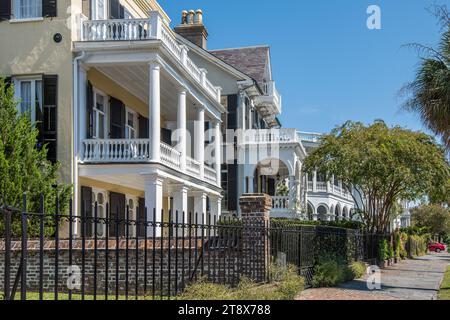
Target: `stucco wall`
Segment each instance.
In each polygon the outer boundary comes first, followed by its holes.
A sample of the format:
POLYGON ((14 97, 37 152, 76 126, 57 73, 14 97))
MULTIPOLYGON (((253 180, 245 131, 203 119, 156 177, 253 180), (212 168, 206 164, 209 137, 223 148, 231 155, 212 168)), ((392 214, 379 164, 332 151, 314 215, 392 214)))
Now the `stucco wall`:
POLYGON ((58 74, 58 127, 57 156, 62 165, 61 172, 61 177, 64 182, 70 183, 71 177, 71 127, 72 120, 71 116, 72 68, 71 37, 71 32, 65 21, 70 15, 66 13, 70 4, 70 0, 59 0, 57 7, 57 18, 46 18, 42 21, 28 22, 19 22, 15 23, 7 21, 0 22, 0 37, 2 44, 0 48, 0 76, 43 74, 58 74), (59 43, 55 43, 53 37, 55 33, 60 33, 64 39, 59 43))

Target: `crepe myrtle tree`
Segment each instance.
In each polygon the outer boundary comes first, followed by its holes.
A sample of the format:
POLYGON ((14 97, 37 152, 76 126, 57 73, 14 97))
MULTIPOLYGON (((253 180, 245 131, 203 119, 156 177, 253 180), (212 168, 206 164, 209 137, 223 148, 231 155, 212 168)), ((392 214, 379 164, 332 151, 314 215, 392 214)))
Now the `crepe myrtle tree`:
MULTIPOLYGON (((38 130, 35 124, 31 123, 29 113, 19 114, 17 110, 17 102, 14 97, 14 86, 8 84, 0 77, 0 207, 5 206, 17 208, 23 211, 23 194, 27 195, 27 212, 40 212, 40 199, 42 193, 44 200, 44 207, 47 215, 55 214, 56 197, 58 193, 61 213, 64 213, 67 208, 71 190, 70 186, 59 183, 58 178, 59 164, 53 164, 47 160, 47 147, 38 144, 38 130)), ((30 236, 37 236, 39 232, 39 221, 29 215, 28 220, 28 229, 30 236)), ((12 215, 12 230, 13 236, 21 235, 20 215, 12 215)), ((51 236, 54 232, 54 219, 45 219, 45 236, 51 236)), ((3 215, 0 215, 0 235, 4 234, 4 222, 3 215)))
POLYGON ((369 232, 386 232, 392 216, 398 213, 398 202, 402 200, 414 200, 426 197, 430 194, 437 194, 436 189, 446 185, 450 176, 449 164, 445 158, 443 148, 436 143, 433 137, 423 133, 411 131, 400 127, 388 127, 383 121, 379 120, 367 126, 362 123, 350 121, 341 126, 336 128, 328 135, 323 136, 320 146, 311 153, 305 161, 304 171, 309 172, 315 170, 326 172, 329 178, 333 175, 342 181, 345 187, 350 190, 362 220, 369 232))

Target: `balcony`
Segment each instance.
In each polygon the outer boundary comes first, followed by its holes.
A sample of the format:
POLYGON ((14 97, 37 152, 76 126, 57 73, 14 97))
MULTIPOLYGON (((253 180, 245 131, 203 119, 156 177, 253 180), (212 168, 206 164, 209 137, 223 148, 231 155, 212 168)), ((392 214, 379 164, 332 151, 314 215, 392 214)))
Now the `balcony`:
MULTIPOLYGON (((88 139, 83 141, 84 149, 83 155, 81 161, 86 164, 109 164, 146 163, 150 163, 150 139, 88 139)), ((160 144, 160 163, 168 167, 191 176, 195 178, 204 180, 211 184, 216 185, 217 181, 216 170, 210 167, 205 164, 203 176, 200 163, 191 158, 186 157, 186 170, 183 172, 182 159, 181 153, 174 148, 162 142, 160 144)))
POLYGON ((290 144, 288 143, 296 144, 300 142, 296 133, 296 129, 270 129, 266 130, 253 129, 249 130, 246 130, 241 138, 243 144, 290 144))
POLYGON ((263 84, 263 89, 264 95, 255 98, 255 105, 260 111, 264 117, 274 117, 282 113, 282 98, 275 86, 275 81, 270 81, 263 84))
POLYGON ((185 46, 179 45, 173 32, 167 24, 163 20, 159 12, 153 10, 148 18, 144 19, 88 20, 84 15, 80 15, 80 25, 78 37, 79 41, 75 42, 74 46, 78 51, 94 47, 96 42, 101 42, 98 46, 100 49, 105 47, 105 43, 115 43, 118 50, 121 43, 126 50, 136 44, 159 41, 162 46, 181 68, 188 73, 192 80, 202 87, 205 92, 215 101, 220 103, 221 95, 221 88, 214 86, 206 76, 206 71, 198 67, 187 55, 188 50, 185 46))

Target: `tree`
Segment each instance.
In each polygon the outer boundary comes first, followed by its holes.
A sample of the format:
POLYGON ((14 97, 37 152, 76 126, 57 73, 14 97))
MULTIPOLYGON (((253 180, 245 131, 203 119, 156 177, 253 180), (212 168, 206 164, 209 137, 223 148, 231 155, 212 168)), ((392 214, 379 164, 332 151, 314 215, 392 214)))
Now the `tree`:
POLYGON ((346 188, 350 190, 362 219, 370 232, 386 232, 392 215, 396 212, 396 204, 402 200, 413 200, 426 196, 440 186, 444 185, 450 176, 450 169, 444 155, 444 151, 435 141, 433 137, 419 132, 415 132, 398 127, 389 128, 383 121, 377 121, 373 124, 368 126, 358 122, 347 122, 343 126, 335 128, 330 134, 323 137, 320 146, 311 153, 305 161, 304 171, 309 172, 316 170, 326 172, 329 179, 332 175, 341 180, 346 188))
POLYGON ((409 111, 415 112, 419 114, 423 123, 436 134, 442 137, 443 142, 449 152, 450 150, 450 16, 446 6, 436 7, 435 13, 441 22, 444 30, 439 44, 437 49, 415 43, 408 45, 417 49, 421 57, 421 61, 414 80, 403 88, 400 92, 403 96, 409 93, 409 97, 404 104, 403 108, 409 111))
MULTIPOLYGON (((38 129, 31 123, 29 114, 19 114, 17 110, 17 102, 14 97, 14 87, 6 84, 4 80, 0 78, 0 205, 6 205, 17 208, 23 209, 23 193, 27 194, 27 212, 39 212, 41 193, 44 197, 44 207, 48 214, 55 212, 56 193, 59 195, 61 213, 67 208, 71 190, 69 186, 58 183, 58 174, 59 164, 54 165, 46 159, 47 153, 46 146, 38 147, 37 143, 38 129)), ((38 222, 29 216, 29 229, 30 235, 38 235, 38 222)), ((20 235, 20 217, 13 214, 13 235, 20 235)), ((50 236, 53 232, 53 224, 49 218, 46 224, 46 234, 50 236)), ((0 235, 4 232, 3 218, 0 222, 0 235)))
POLYGON ((422 205, 411 210, 412 224, 417 227, 422 228, 427 228, 429 232, 440 237, 444 237, 450 233, 450 210, 439 205, 422 205))

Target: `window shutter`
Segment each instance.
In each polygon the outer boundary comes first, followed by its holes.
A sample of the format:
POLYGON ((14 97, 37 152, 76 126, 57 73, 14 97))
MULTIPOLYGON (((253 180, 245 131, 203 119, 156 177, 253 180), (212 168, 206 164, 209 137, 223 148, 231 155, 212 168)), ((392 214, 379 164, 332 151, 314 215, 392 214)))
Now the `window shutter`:
POLYGON ((109 220, 110 218, 110 224, 109 229, 111 238, 117 235, 116 229, 118 226, 119 231, 118 236, 125 236, 125 207, 126 199, 125 195, 118 193, 110 192, 110 215, 109 220), (119 225, 117 226, 116 218, 119 220, 119 225))
POLYGON ((82 224, 81 232, 87 237, 92 237, 93 235, 93 227, 92 222, 93 224, 92 217, 93 219, 92 206, 92 188, 83 186, 81 188, 81 215, 84 219, 85 225, 85 229, 82 224))
POLYGON ((91 9, 90 11, 91 5, 91 0, 82 0, 82 12, 84 16, 85 16, 89 19, 91 19, 91 9))
POLYGON ((110 19, 120 19, 120 5, 119 0, 111 0, 109 1, 110 5, 110 19))
POLYGON ((0 3, 0 21, 7 20, 9 20, 11 16, 11 1, 13 0, 2 0, 0 3))
POLYGON ((42 0, 42 5, 43 17, 56 17, 57 15, 57 1, 55 0, 42 0))
POLYGON ((87 138, 89 139, 93 137, 94 130, 93 125, 93 105, 94 101, 93 92, 93 88, 92 84, 88 81, 87 85, 86 104, 86 111, 87 131, 87 138))
POLYGON ((148 139, 149 137, 149 119, 141 115, 139 115, 139 138, 144 139, 148 139))
POLYGON ((145 237, 145 223, 147 222, 147 218, 145 212, 145 199, 143 198, 139 198, 138 206, 138 223, 139 221, 138 231, 137 233, 138 237, 145 237))
POLYGON ((233 211, 237 211, 238 201, 237 197, 238 181, 237 179, 238 169, 237 161, 235 159, 235 163, 231 165, 230 163, 228 166, 228 209, 230 212, 233 211))
POLYGON ((5 85, 5 89, 7 89, 11 86, 12 80, 12 78, 11 77, 7 77, 5 78, 4 79, 5 85))
POLYGON ((119 100, 112 97, 110 99, 110 131, 111 129, 110 137, 113 139, 121 139, 125 138, 125 107, 123 103, 119 100))
POLYGON ((170 146, 172 145, 172 131, 170 130, 165 128, 161 128, 161 141, 170 146))
POLYGON ((47 145, 48 152, 47 156, 48 160, 54 163, 57 161, 57 112, 58 90, 58 75, 45 75, 43 78, 43 108, 42 112, 37 112, 38 119, 36 120, 41 121, 40 139, 43 144, 47 145))

